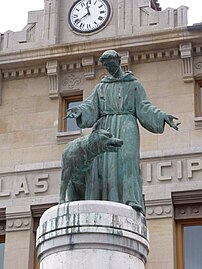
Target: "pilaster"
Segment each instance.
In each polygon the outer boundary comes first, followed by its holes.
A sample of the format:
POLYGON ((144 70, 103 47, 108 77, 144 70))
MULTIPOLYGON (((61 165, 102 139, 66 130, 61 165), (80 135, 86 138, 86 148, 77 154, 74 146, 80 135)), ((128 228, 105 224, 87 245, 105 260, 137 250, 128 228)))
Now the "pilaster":
POLYGON ((60 0, 44 0, 44 20, 43 39, 45 43, 51 44, 55 44, 58 42, 59 24, 59 6, 60 0))
POLYGON ((4 269, 8 269, 13 268, 17 269, 28 268, 33 268, 34 248, 33 220, 32 219, 30 206, 14 206, 6 208, 6 241, 5 248, 4 265, 4 269))

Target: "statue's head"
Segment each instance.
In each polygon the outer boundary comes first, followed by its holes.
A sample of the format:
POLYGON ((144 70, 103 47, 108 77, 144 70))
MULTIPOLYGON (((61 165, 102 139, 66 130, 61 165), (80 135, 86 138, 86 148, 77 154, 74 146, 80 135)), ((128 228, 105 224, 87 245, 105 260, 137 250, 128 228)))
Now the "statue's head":
POLYGON ((109 59, 117 59, 120 63, 121 59, 121 56, 117 51, 113 50, 108 50, 106 51, 101 55, 99 59, 102 64, 104 64, 105 61, 109 59))
POLYGON ((114 50, 106 50, 101 56, 99 60, 111 75, 114 75, 120 68, 121 59, 121 55, 117 52, 114 50))

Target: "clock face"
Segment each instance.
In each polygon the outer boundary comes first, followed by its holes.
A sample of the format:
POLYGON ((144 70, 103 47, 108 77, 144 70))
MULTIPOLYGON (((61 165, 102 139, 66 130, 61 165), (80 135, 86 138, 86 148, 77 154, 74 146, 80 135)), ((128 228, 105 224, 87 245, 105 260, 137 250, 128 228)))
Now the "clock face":
POLYGON ((110 7, 109 3, 105 0, 79 0, 74 3, 69 12, 68 16, 68 20, 69 24, 74 31, 81 33, 90 33, 95 31, 101 28, 106 24, 109 19, 111 10, 110 7))

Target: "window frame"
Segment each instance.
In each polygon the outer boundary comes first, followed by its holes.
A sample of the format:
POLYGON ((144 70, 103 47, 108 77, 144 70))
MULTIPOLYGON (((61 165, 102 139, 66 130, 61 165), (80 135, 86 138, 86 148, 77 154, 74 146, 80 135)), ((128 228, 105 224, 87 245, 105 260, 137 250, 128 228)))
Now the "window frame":
POLYGON ((176 220, 176 259, 177 269, 184 269, 184 227, 191 226, 198 226, 198 225, 202 226, 202 219, 200 218, 196 219, 190 219, 176 220))
POLYGON ((75 102, 82 101, 83 101, 83 95, 80 91, 80 93, 72 95, 63 96, 61 102, 61 107, 60 120, 61 132, 64 132, 72 134, 72 133, 76 132, 77 133, 81 133, 78 131, 68 131, 67 127, 66 126, 66 120, 64 119, 66 115, 66 109, 69 103, 75 101, 75 102))
POLYGON ((200 88, 202 87, 202 80, 198 80, 200 81, 196 81, 195 90, 195 116, 198 117, 202 117, 202 111, 201 96, 200 88))
POLYGON ((198 80, 196 81, 195 82, 195 89, 194 96, 195 104, 194 102, 195 108, 195 116, 194 121, 195 125, 195 129, 201 129, 202 127, 202 99, 201 101, 202 95, 201 97, 202 93, 200 89, 200 86, 202 86, 202 80, 198 80))

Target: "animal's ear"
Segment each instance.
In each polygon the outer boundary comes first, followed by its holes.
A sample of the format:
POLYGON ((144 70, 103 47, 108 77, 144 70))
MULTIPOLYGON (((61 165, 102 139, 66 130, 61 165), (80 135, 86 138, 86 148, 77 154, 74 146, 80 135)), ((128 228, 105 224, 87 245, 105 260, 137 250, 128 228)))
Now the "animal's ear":
POLYGON ((100 129, 101 121, 101 119, 99 119, 94 125, 92 129, 92 132, 97 131, 95 130, 100 129))

